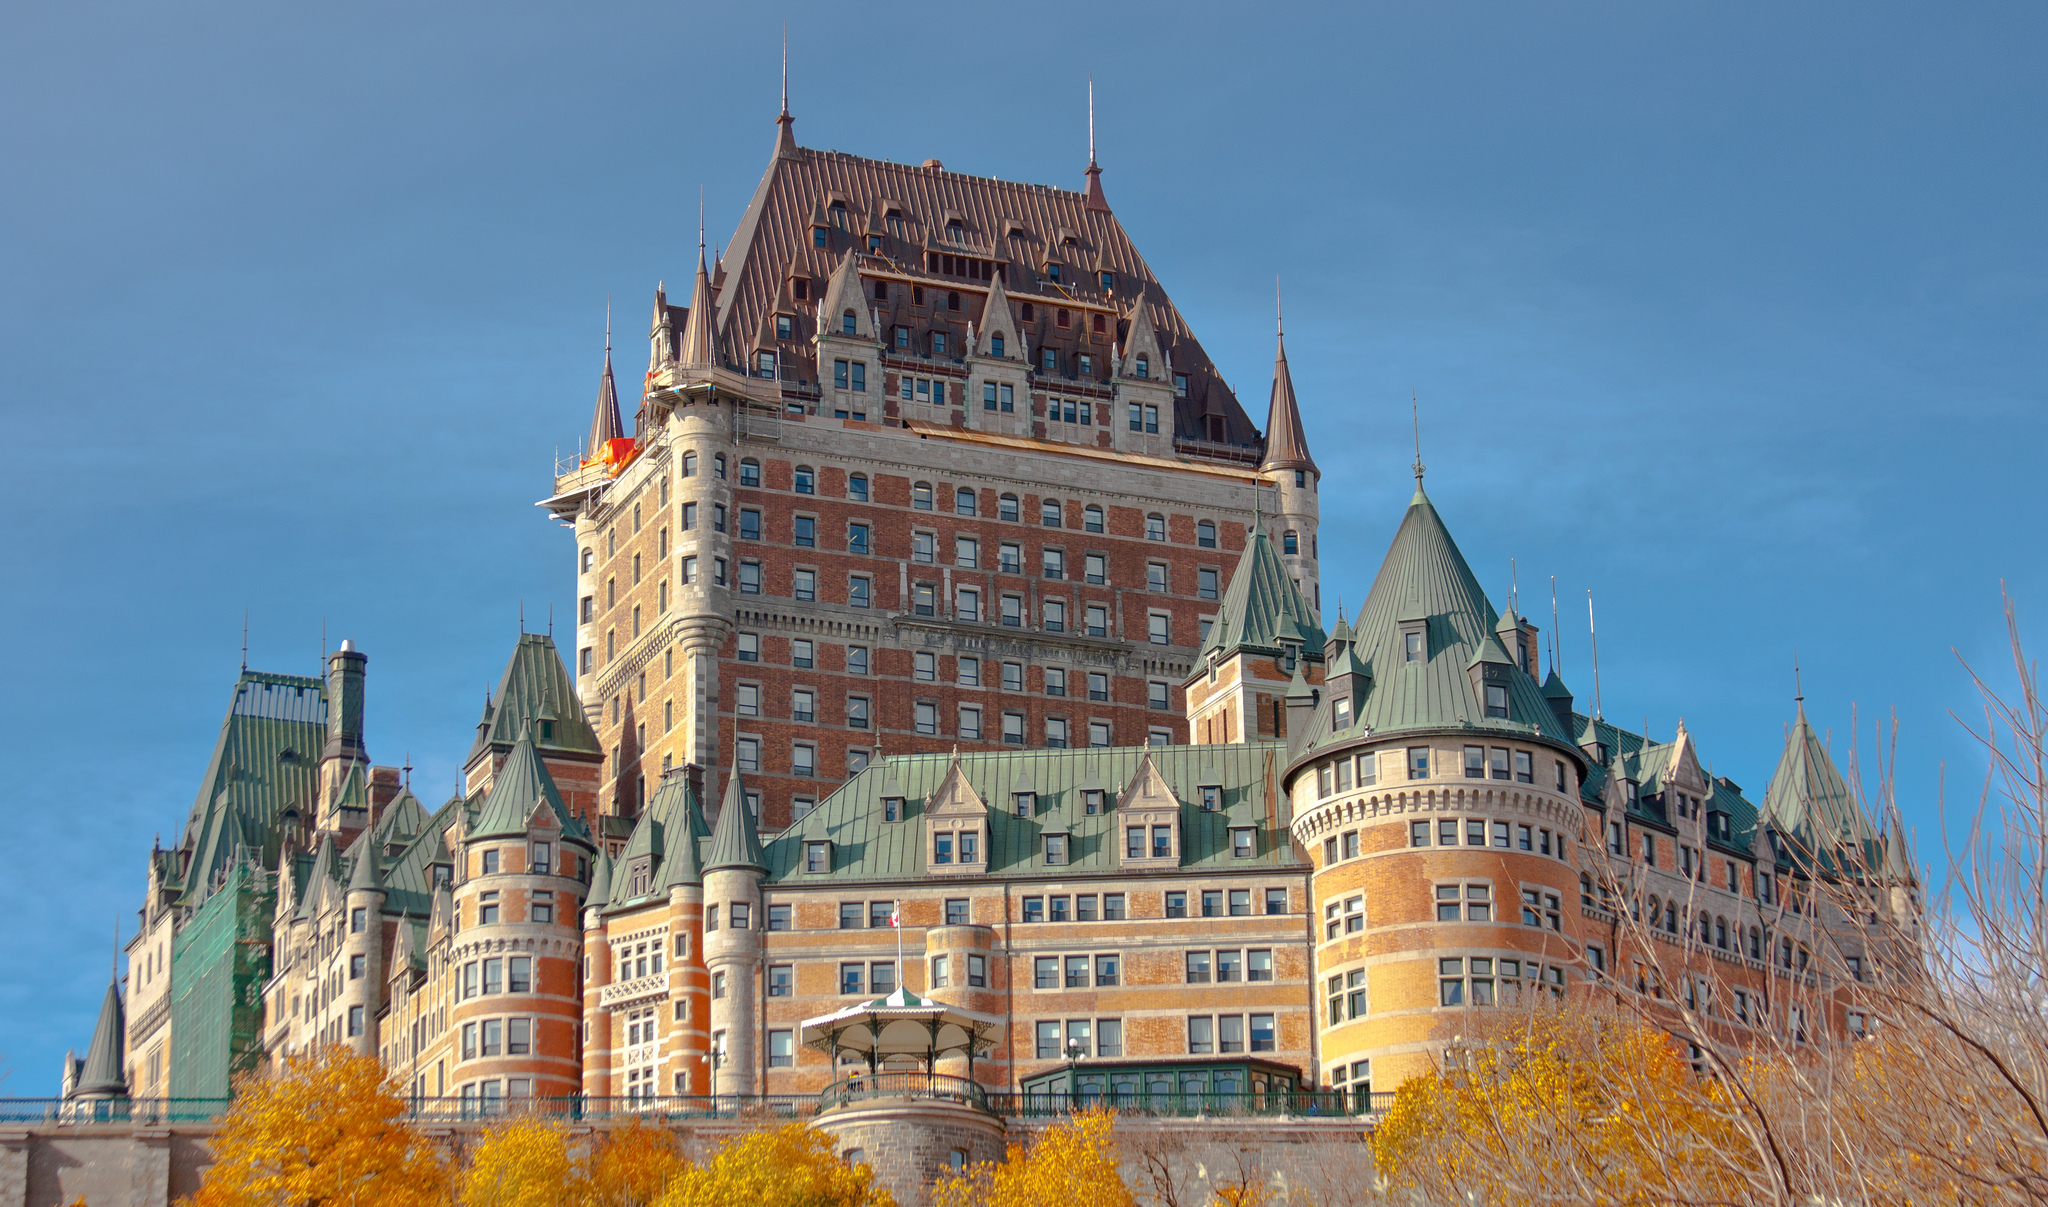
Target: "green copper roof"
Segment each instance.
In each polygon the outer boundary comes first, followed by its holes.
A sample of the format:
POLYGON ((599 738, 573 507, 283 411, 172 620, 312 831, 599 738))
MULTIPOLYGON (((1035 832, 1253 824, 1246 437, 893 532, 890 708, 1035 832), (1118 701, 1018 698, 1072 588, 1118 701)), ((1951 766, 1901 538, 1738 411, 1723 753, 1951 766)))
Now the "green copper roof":
POLYGON ((297 807, 305 825, 310 825, 318 790, 317 763, 325 738, 327 704, 321 679, 243 670, 179 845, 192 851, 179 887, 190 907, 203 903, 232 861, 238 842, 258 851, 267 863, 275 858, 278 847, 277 820, 286 807, 297 807))
POLYGON ((590 901, 619 908, 635 901, 666 897, 670 888, 701 884, 703 871, 702 843, 709 834, 686 774, 680 769, 664 775, 619 857, 620 868, 631 868, 639 858, 652 860, 647 892, 630 898, 630 875, 611 876, 606 897, 600 898, 593 889, 590 901))
POLYGON ((1554 668, 1547 675, 1542 685, 1541 691, 1544 697, 1552 700, 1559 699, 1568 700, 1572 699, 1572 692, 1562 681, 1554 668))
POLYGON ((565 837, 587 838, 585 828, 568 811, 532 740, 522 733, 498 771, 468 836, 472 838, 522 836, 528 833, 528 821, 537 807, 544 805, 552 812, 565 837))
POLYGON ((1764 798, 1764 817, 1774 828, 1792 838, 1803 852, 1825 852, 1844 845, 1876 842, 1879 837, 1857 803, 1847 783, 1807 720, 1802 704, 1764 798))
POLYGON ((1347 727, 1333 731, 1333 709, 1318 708, 1305 736, 1303 751, 1358 737, 1366 729, 1376 735, 1421 730, 1473 730, 1546 740, 1561 747, 1575 748, 1534 680, 1508 656, 1493 633, 1498 617, 1430 500, 1418 486, 1355 625, 1354 646, 1358 659, 1370 668, 1372 679, 1347 727), (1488 718, 1471 667, 1490 664, 1508 690, 1508 718, 1488 718), (1424 623, 1423 657, 1409 662, 1404 655, 1403 621, 1424 623))
POLYGON ((1205 649, 1215 649, 1227 655, 1241 647, 1278 654, 1286 643, 1294 643, 1309 657, 1320 657, 1325 641, 1324 633, 1263 529, 1252 533, 1227 588, 1205 649))
POLYGON ((372 837, 366 832, 355 842, 356 853, 347 887, 350 892, 368 891, 382 893, 383 881, 378 867, 379 855, 372 837))
MULTIPOLYGON (((987 807, 987 878, 1035 878, 1117 872, 1123 834, 1116 803, 1148 756, 1181 803, 1181 868, 1209 870, 1299 868, 1287 830, 1286 802, 1277 789, 1278 775, 1286 760, 1285 742, 1264 741, 1224 745, 976 752, 957 754, 962 778, 987 807), (1044 863, 1044 834, 1068 834, 1068 862, 1051 866, 1044 863), (1230 830, 1249 826, 1257 832, 1253 855, 1242 859, 1232 856, 1230 830), (1212 813, 1201 808, 1201 787, 1221 788, 1221 809, 1212 813), (1094 788, 1104 791, 1102 812, 1088 814, 1083 793, 1094 788), (1029 817, 1016 817, 1015 793, 1032 792, 1029 817)), ((866 769, 766 844, 771 879, 794 883, 914 879, 926 876, 924 808, 946 777, 955 755, 895 755, 866 769), (805 872, 804 843, 817 840, 833 842, 833 870, 823 874, 805 872), (885 820, 883 799, 899 796, 906 800, 899 821, 885 820)))
POLYGON ((718 818, 704 861, 704 871, 739 867, 767 870, 768 866, 759 837, 756 820, 747 806, 740 773, 735 769, 730 775, 718 818))
POLYGON ((507 747, 518 741, 531 721, 533 742, 543 750, 598 755, 603 752, 596 735, 588 723, 566 667, 552 639, 544 634, 522 633, 496 691, 487 707, 469 756, 472 761, 488 746, 507 747))
POLYGON ((118 978, 111 982, 104 998, 92 1041, 74 1092, 81 1096, 127 1096, 124 1068, 125 1027, 118 978))
POLYGON ((611 895, 612 863, 609 855, 600 849, 594 861, 592 879, 586 897, 587 904, 600 905, 608 902, 611 895))

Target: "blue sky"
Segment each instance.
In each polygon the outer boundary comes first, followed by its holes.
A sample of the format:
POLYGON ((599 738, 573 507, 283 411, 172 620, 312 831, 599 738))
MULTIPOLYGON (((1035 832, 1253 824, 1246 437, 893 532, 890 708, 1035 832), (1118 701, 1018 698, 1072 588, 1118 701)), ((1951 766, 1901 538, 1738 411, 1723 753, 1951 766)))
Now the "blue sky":
POLYGON ((715 241, 728 236, 769 158, 780 23, 789 20, 796 135, 806 145, 1079 188, 1085 159, 1085 76, 1093 73, 1109 200, 1242 398, 1262 409, 1270 377, 1273 280, 1286 286, 1290 357, 1324 484, 1324 593, 1361 602, 1410 490, 1409 392, 1419 394, 1430 491, 1482 580, 1504 597, 1517 558, 1525 609, 1547 620, 1549 575, 1563 594, 1565 676, 1590 698, 1583 593, 1598 593, 1606 713, 1666 737, 1682 716, 1714 766, 1760 796, 1783 740, 1797 646, 1811 714, 1844 753, 1852 720, 1898 712, 1901 800, 1931 857, 1941 768, 1967 803, 1983 766, 1949 712, 1973 702, 1954 652, 1998 670, 2003 578, 2037 637, 2044 631, 2044 177, 2048 12, 2031 5, 1366 4, 1325 7, 1038 5, 1029 15, 972 6, 281 5, 16 4, 0 22, 0 439, 8 451, 11 522, 0 533, 0 743, 11 843, 0 882, 0 1094, 53 1093, 62 1050, 87 1043, 116 919, 132 934, 150 839, 181 824, 227 703, 248 608, 252 666, 311 673, 323 630, 370 653, 370 752, 442 792, 518 628, 569 606, 571 543, 538 511, 554 453, 586 430, 610 292, 626 378, 636 377, 653 283, 688 276, 700 187, 715 241))

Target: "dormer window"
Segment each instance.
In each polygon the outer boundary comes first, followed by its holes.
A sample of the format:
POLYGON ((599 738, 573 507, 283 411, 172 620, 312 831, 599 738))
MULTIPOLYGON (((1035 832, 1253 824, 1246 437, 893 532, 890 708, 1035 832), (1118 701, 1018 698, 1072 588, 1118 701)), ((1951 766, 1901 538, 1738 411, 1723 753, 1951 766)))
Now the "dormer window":
POLYGON ((849 335, 856 335, 857 321, 857 312, 851 308, 842 312, 841 325, 842 334, 849 335))
POLYGON ((1341 696, 1334 699, 1332 703, 1332 711, 1333 728, 1347 728, 1351 722, 1351 699, 1341 696))
POLYGON ((892 208, 886 216, 885 224, 890 235, 898 240, 906 237, 903 217, 900 212, 892 208))
MULTIPOLYGON (((1061 266, 1057 264, 1049 264, 1047 270, 1049 280, 1055 283, 1061 282, 1061 266)), ((1060 325, 1065 326, 1067 325, 1064 321, 1060 325)), ((1064 311, 1062 315, 1064 318, 1064 311)))
POLYGON ((1020 818, 1027 818, 1031 817, 1035 808, 1036 796, 1034 792, 1026 791, 1013 793, 1013 807, 1014 815, 1020 818))
POLYGON ((959 220, 948 221, 946 228, 947 240, 957 245, 964 242, 964 226, 959 220))
POLYGON ((904 797, 884 797, 884 819, 891 822, 900 820, 903 813, 904 797))
POLYGON ((1140 354, 1135 357, 1133 367, 1133 376, 1140 379, 1149 379, 1149 356, 1140 354))
POLYGON ((1091 789, 1082 791, 1084 811, 1087 815, 1097 815, 1103 811, 1104 799, 1104 791, 1097 789, 1091 789))
POLYGON ((993 357, 1001 358, 1005 356, 1005 341, 1002 335, 998 334, 990 336, 989 343, 989 354, 993 357))
POLYGON ((831 843, 827 841, 810 841, 805 844, 805 872, 819 874, 831 872, 831 843))
POLYGON ((1044 861, 1049 866, 1067 864, 1068 842, 1068 835, 1061 833, 1049 833, 1042 836, 1044 861))
POLYGON ((1728 813, 1715 811, 1708 814, 1708 832, 1710 837, 1724 842, 1729 840, 1731 835, 1730 818, 1728 813))
POLYGON ((1104 271, 1099 274, 1100 289, 1105 292, 1113 292, 1115 285, 1115 276, 1113 272, 1104 271))
POLYGON ((1420 663, 1426 660, 1426 631, 1420 623, 1404 627, 1401 636, 1404 663, 1420 663))
POLYGON ((1638 807, 1641 803, 1640 789, 1637 781, 1625 779, 1624 784, 1626 804, 1631 808, 1638 807))
POLYGON ((1502 684, 1486 683, 1484 687, 1485 715, 1489 718, 1505 719, 1509 716, 1507 687, 1502 684))
POLYGON ((844 203, 835 201, 830 207, 829 214, 831 224, 838 229, 845 230, 848 226, 848 210, 844 203))
POLYGON ((1222 788, 1218 785, 1204 785, 1199 788, 1201 807, 1206 812, 1219 812, 1222 807, 1222 788))
POLYGON ((796 300, 808 300, 808 277, 794 277, 791 282, 792 297, 796 300))

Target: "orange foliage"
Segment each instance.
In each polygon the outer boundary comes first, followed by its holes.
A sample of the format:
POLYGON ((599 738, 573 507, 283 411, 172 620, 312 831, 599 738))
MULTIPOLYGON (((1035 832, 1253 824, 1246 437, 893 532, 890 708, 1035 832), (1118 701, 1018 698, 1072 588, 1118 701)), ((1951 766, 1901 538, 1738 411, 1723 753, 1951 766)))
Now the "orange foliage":
POLYGON ((671 1132, 636 1120, 601 1139, 584 1164, 582 1193, 577 1201, 595 1207, 651 1207, 658 1202, 667 1186, 688 1164, 678 1153, 671 1132))
POLYGON ((447 1201, 448 1173, 432 1144, 404 1120, 405 1104, 389 1085, 378 1059, 332 1048, 287 1059, 274 1077, 251 1076, 240 1080, 236 1101, 221 1123, 211 1146, 216 1159, 200 1190, 183 1202, 189 1207, 268 1207, 280 1203, 317 1207, 442 1207, 447 1201))
POLYGON ((1011 1144, 1006 1162, 981 1164, 938 1180, 933 1187, 934 1207, 1039 1207, 1052 1203, 1064 1207, 1135 1207, 1135 1200, 1119 1174, 1119 1162, 1112 1138, 1113 1118, 1108 1112, 1096 1110, 1080 1114, 1070 1123, 1050 1128, 1028 1147, 1011 1144))

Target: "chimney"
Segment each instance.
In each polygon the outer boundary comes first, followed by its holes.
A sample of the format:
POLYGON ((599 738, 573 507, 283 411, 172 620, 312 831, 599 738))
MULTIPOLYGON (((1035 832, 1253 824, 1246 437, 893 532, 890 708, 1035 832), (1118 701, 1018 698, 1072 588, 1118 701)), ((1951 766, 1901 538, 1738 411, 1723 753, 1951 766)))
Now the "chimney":
POLYGON ((327 669, 327 693, 328 715, 327 741, 322 754, 323 761, 338 759, 368 759, 363 741, 366 656, 355 650, 352 641, 344 640, 338 650, 329 657, 327 669))

